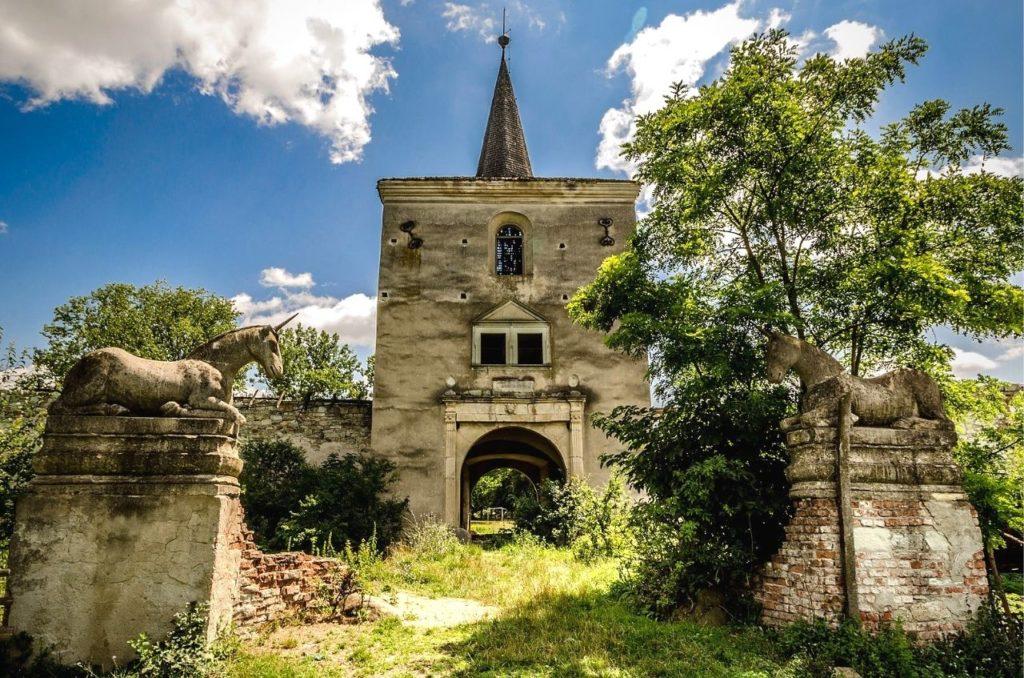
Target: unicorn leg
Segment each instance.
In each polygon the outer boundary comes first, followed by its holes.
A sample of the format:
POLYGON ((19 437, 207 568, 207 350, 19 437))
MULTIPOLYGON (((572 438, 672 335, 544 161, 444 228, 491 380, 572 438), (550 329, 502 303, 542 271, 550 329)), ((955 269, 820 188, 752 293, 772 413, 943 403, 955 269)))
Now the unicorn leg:
POLYGON ((239 410, 229 403, 213 396, 203 398, 202 396, 191 399, 189 402, 195 409, 216 410, 228 413, 238 426, 244 425, 246 420, 239 410))

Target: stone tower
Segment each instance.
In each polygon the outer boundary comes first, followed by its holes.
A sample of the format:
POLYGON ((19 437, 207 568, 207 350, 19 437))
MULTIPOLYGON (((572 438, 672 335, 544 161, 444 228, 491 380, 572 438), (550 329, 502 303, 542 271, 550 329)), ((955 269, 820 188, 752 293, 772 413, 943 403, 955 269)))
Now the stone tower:
POLYGON ((476 481, 487 472, 504 466, 520 470, 536 482, 548 477, 579 477, 600 485, 608 479, 599 457, 620 447, 590 424, 590 415, 622 405, 650 405, 644 364, 605 348, 601 335, 572 324, 564 308, 572 293, 592 280, 603 259, 621 251, 634 229, 638 186, 630 180, 534 178, 504 50, 509 38, 499 38, 502 54, 476 176, 468 177, 395 178, 377 182, 383 209, 377 319, 375 386, 372 422, 372 449, 397 463, 400 479, 396 494, 409 497, 414 514, 439 516, 451 525, 469 525, 469 496, 476 481))

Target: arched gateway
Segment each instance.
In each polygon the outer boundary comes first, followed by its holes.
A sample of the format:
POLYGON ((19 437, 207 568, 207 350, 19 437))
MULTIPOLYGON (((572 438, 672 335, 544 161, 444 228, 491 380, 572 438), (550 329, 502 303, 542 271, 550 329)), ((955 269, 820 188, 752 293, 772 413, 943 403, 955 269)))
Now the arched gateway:
POLYGON ((513 426, 499 428, 480 437, 467 452, 462 463, 460 489, 460 525, 469 530, 471 508, 470 503, 473 488, 484 475, 496 469, 510 468, 522 473, 536 485, 548 479, 561 480, 566 477, 566 461, 556 446, 544 436, 528 429, 513 426))

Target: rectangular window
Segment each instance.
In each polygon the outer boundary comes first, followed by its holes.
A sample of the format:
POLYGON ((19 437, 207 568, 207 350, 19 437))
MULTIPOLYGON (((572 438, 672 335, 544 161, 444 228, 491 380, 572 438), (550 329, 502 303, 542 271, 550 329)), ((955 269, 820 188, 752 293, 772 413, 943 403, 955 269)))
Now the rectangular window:
POLYGON ((480 338, 480 363, 484 365, 502 365, 506 364, 506 337, 505 333, 481 333, 480 338))
POLYGON ((540 365, 544 363, 543 346, 543 335, 539 333, 519 333, 517 336, 517 348, 518 364, 523 365, 540 365))

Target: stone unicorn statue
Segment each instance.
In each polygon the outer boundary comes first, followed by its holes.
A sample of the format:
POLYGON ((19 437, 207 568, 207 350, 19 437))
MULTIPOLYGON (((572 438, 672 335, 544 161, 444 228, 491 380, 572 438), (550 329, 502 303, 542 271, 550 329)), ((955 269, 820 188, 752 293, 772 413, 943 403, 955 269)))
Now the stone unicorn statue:
POLYGON ((840 401, 846 393, 850 392, 853 421, 865 426, 886 426, 894 428, 949 428, 953 425, 945 414, 942 395, 936 382, 926 373, 911 369, 898 369, 874 378, 863 378, 849 375, 837 360, 822 350, 798 338, 775 331, 764 331, 769 338, 767 349, 767 377, 773 383, 780 383, 791 368, 798 374, 806 390, 800 415, 782 421, 784 430, 798 425, 813 426, 835 426, 840 401))
POLYGON ((239 371, 252 362, 258 362, 267 376, 274 378, 283 376, 283 365, 277 334, 295 315, 277 325, 249 326, 222 333, 194 350, 184 360, 162 361, 141 358, 119 348, 105 348, 87 353, 68 372, 61 395, 48 409, 52 414, 141 415, 177 417, 213 417, 226 413, 240 427, 246 419, 232 403, 233 383, 239 371))

